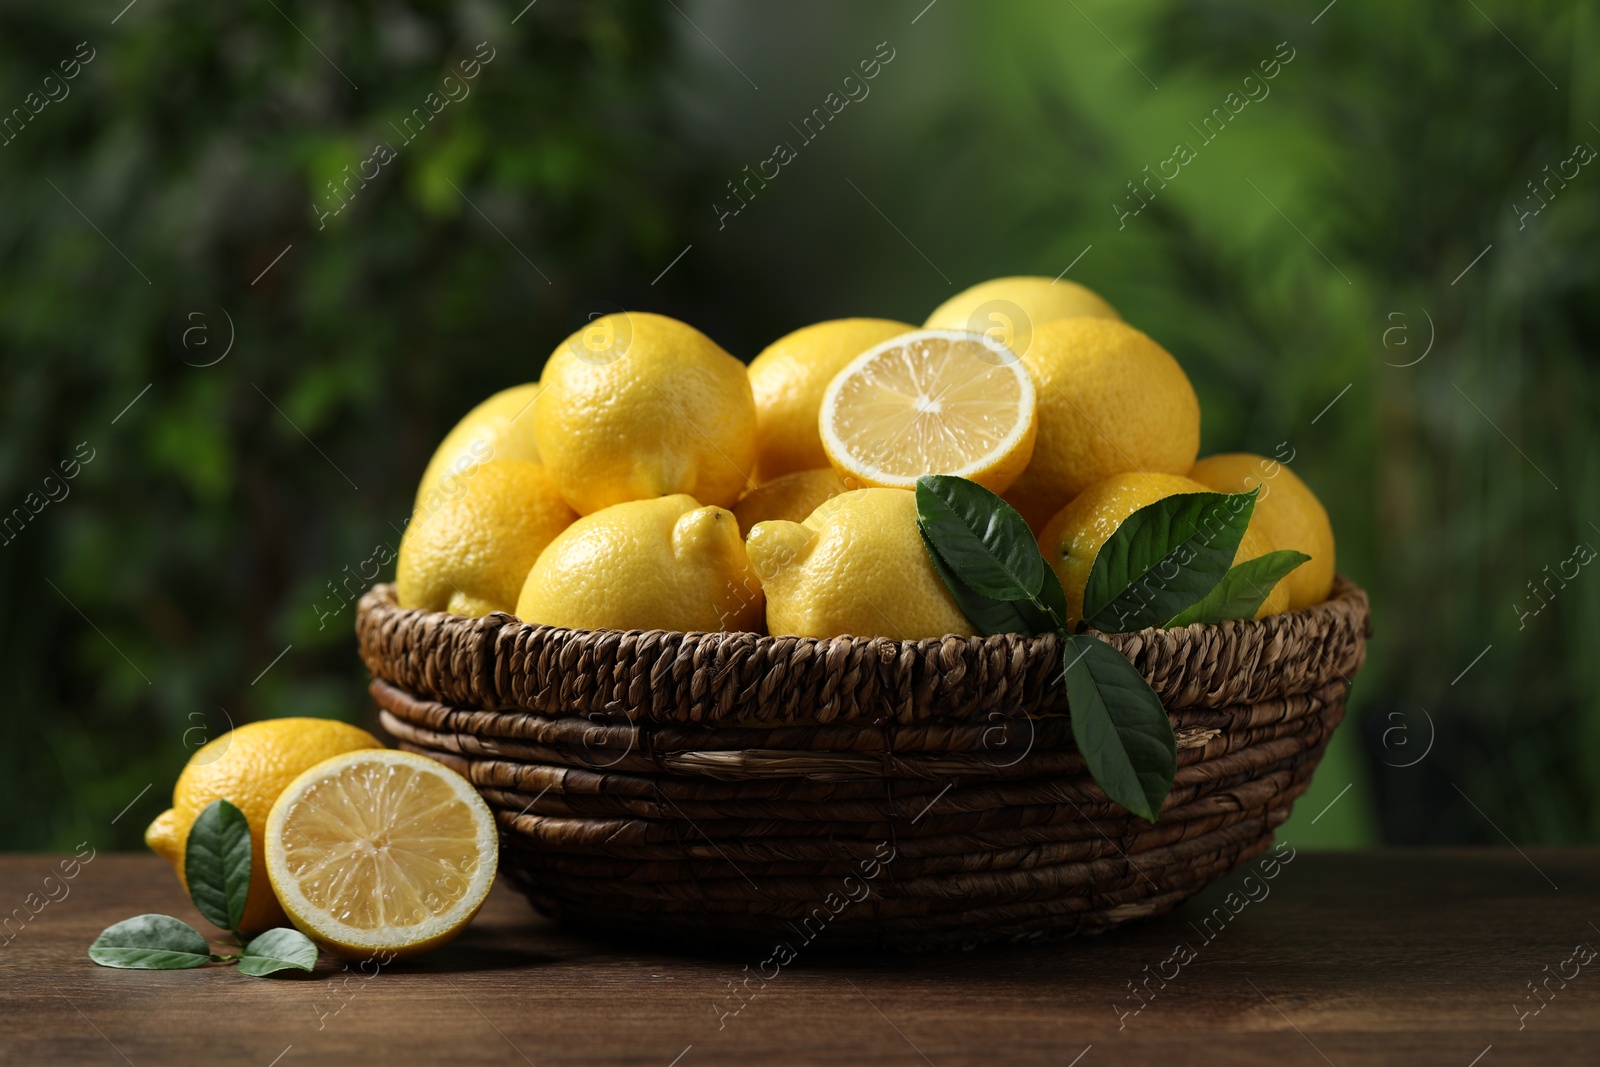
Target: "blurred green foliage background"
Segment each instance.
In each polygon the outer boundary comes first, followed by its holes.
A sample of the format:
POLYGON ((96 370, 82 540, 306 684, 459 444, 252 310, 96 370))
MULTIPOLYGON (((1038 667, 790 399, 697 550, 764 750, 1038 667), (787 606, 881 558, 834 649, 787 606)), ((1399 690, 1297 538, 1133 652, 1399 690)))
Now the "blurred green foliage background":
POLYGON ((275 3, 232 8, 181 0, 0 6, 0 109, 0 218, 0 516, 25 514, 0 534, 0 794, 3 848, 135 847, 192 749, 235 723, 295 713, 371 722, 346 587, 377 548, 397 546, 414 486, 435 441, 490 391, 537 377, 545 355, 591 309, 658 310, 694 322, 743 359, 802 323, 848 314, 920 319, 955 289, 1001 273, 1065 274, 1096 289, 1182 360, 1203 399, 1204 451, 1286 449, 1333 514, 1343 571, 1371 590, 1376 636, 1346 724, 1284 836, 1298 843, 1595 841, 1600 823, 1600 568, 1550 583, 1579 543, 1600 548, 1600 168, 1574 147, 1600 145, 1600 13, 1580 3, 1378 4, 1370 0, 908 3, 419 2, 275 3), (793 128, 884 47, 893 56, 811 142, 793 128), (732 215, 729 189, 784 141, 798 156, 732 215), (381 141, 395 154, 336 216, 330 186, 357 170, 381 141))

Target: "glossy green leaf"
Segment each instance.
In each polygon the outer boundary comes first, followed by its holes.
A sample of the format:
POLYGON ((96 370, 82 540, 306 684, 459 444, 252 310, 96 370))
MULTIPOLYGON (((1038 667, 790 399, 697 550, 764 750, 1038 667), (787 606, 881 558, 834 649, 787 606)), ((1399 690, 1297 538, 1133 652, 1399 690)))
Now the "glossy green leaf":
POLYGON ((1039 599, 1047 611, 1053 614, 1054 628, 1065 632, 1069 614, 1063 589, 1059 577, 1047 559, 1043 586, 1039 599))
POLYGON ((1180 626, 1196 623, 1214 624, 1225 620, 1251 618, 1277 583, 1298 566, 1311 558, 1306 554, 1291 550, 1278 550, 1233 566, 1218 585, 1202 600, 1184 611, 1170 621, 1168 626, 1180 626))
POLYGON ((207 806, 193 824, 187 841, 184 872, 190 895, 196 907, 206 919, 226 930, 236 930, 242 918, 249 889, 252 863, 250 830, 245 816, 234 804, 220 798, 207 806))
POLYGON ((915 491, 919 526, 937 553, 966 587, 983 596, 1000 601, 1028 600, 1039 595, 1048 569, 1032 533, 1019 513, 994 493, 966 479, 947 475, 926 475, 918 479, 915 491))
POLYGON ((203 966, 212 960, 210 947, 204 936, 181 920, 161 914, 143 914, 115 924, 105 929, 89 947, 89 958, 101 966, 130 969, 185 969, 203 966))
POLYGON ((245 946, 236 963, 239 972, 254 976, 264 976, 287 969, 296 969, 307 972, 314 970, 318 955, 316 945, 300 931, 289 928, 273 928, 255 937, 245 946))
POLYGON ((1097 554, 1084 590, 1083 616, 1093 628, 1108 632, 1128 632, 1164 624, 1206 597, 1226 576, 1253 509, 1258 487, 1242 494, 1200 493, 1173 495, 1141 508, 1123 521, 1097 554))
MULTIPOLYGON (((1005 633, 1016 633, 1033 636, 1055 631, 1059 624, 1030 600, 1004 601, 983 596, 961 582, 935 550, 924 531, 924 546, 935 569, 951 593, 962 613, 977 630, 988 636, 1005 633)), ((1049 576, 1059 591, 1059 583, 1052 571, 1049 576)))
POLYGON ((1091 635, 1065 636, 1064 668, 1074 740, 1096 782, 1115 803, 1153 823, 1174 780, 1176 769, 1176 743, 1169 719, 1157 696, 1133 665, 1115 648, 1091 635))

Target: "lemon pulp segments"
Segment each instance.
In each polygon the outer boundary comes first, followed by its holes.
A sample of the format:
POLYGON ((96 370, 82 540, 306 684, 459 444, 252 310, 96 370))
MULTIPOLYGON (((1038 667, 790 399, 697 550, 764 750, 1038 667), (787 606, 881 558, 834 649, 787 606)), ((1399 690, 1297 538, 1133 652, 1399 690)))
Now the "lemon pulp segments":
POLYGON ((342 756, 311 769, 286 790, 269 823, 269 868, 285 909, 303 930, 338 948, 407 950, 437 944, 462 928, 480 906, 494 877, 497 850, 493 820, 485 804, 460 776, 422 757, 387 749, 342 756))
POLYGON ((837 469, 869 486, 911 488, 920 474, 941 473, 966 476, 997 491, 1009 485, 1025 466, 1033 444, 1035 395, 1031 378, 1016 355, 998 342, 979 334, 946 330, 922 330, 887 341, 857 357, 829 383, 820 412, 820 429, 826 451, 837 469))

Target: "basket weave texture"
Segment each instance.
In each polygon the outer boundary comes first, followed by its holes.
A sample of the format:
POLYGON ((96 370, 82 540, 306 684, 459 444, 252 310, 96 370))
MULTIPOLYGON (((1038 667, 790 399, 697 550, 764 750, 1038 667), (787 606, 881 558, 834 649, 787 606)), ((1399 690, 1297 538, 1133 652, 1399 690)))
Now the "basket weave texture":
POLYGON ((579 631, 529 625, 501 613, 478 619, 398 608, 391 585, 376 586, 360 602, 356 629, 383 726, 406 748, 432 756, 469 777, 493 807, 502 832, 501 869, 541 911, 594 929, 700 941, 936 949, 1091 932, 1168 910, 1270 844, 1343 715, 1349 682, 1364 661, 1369 622, 1366 593, 1341 577, 1324 604, 1264 619, 1106 636, 1146 677, 1168 710, 1178 742, 1178 776, 1157 822, 1149 825, 1110 802, 1090 777, 1068 727, 1059 638, 813 639, 734 633, 579 631))

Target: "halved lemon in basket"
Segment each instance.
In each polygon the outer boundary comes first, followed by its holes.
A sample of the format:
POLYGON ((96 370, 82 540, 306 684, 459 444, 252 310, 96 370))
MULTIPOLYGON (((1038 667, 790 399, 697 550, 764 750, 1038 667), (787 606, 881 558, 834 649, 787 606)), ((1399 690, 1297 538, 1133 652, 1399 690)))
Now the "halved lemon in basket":
POLYGON ((961 475, 999 493, 1017 479, 1031 458, 1036 434, 1034 386, 1019 357, 1000 342, 981 334, 948 330, 920 330, 900 335, 861 354, 832 379, 824 394, 819 416, 820 436, 828 458, 848 487, 914 488, 917 477, 926 474, 961 475))
POLYGON ((294 926, 330 951, 348 958, 368 958, 382 952, 401 959, 444 944, 466 927, 488 894, 497 869, 497 830, 490 809, 466 779, 431 759, 398 750, 376 749, 347 753, 321 762, 292 781, 276 801, 267 820, 264 845, 269 881, 294 926))

